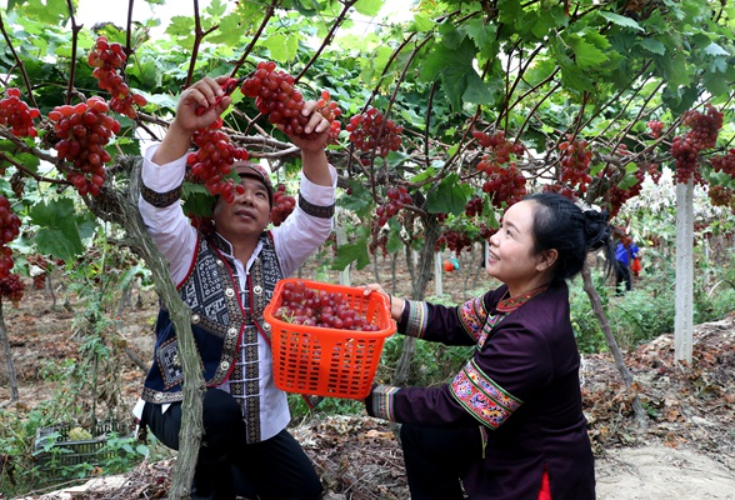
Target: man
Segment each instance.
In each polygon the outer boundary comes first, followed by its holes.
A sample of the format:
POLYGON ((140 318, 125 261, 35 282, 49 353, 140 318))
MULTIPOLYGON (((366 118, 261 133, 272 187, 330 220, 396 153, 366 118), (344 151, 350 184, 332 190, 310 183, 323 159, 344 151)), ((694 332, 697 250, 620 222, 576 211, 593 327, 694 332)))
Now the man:
MULTIPOLYGON (((267 232, 274 190, 266 173, 258 166, 241 161, 234 166, 245 192, 236 196, 232 205, 218 198, 213 211, 214 233, 197 233, 183 213, 178 201, 185 172, 186 157, 194 131, 212 124, 231 102, 217 81, 206 77, 182 93, 175 117, 162 143, 146 152, 142 174, 143 187, 139 207, 148 230, 159 250, 169 261, 171 275, 184 301, 192 310, 192 328, 203 365, 207 389, 204 400, 204 434, 192 488, 192 499, 234 499, 236 494, 261 499, 317 499, 323 489, 310 461, 286 428, 290 420, 286 394, 274 387, 268 325, 263 320, 262 311, 271 298, 276 282, 296 270, 331 234, 337 173, 328 164, 325 149, 330 124, 314 110, 315 102, 305 102, 303 114, 310 118, 304 132, 314 138, 289 137, 301 150, 303 169, 298 207, 283 225, 267 232), (209 108, 197 117, 197 107, 209 108)), ((180 425, 183 375, 179 362, 176 336, 166 310, 160 311, 156 327, 157 338, 153 366, 146 379, 142 400, 136 408, 141 419, 164 444, 177 450, 180 425)))
POLYGON ((633 260, 638 257, 639 248, 630 237, 625 236, 616 247, 616 294, 621 295, 632 289, 632 281, 630 273, 630 266, 633 260), (625 291, 620 287, 625 282, 625 291))

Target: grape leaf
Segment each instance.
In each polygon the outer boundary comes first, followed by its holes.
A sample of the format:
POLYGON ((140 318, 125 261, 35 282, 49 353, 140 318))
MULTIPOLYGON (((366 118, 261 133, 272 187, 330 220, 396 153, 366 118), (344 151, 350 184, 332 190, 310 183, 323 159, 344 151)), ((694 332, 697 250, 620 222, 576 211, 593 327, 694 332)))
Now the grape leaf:
POLYGON ((625 28, 630 28, 639 31, 645 31, 636 21, 628 17, 617 14, 610 12, 604 11, 600 11, 599 14, 604 18, 612 23, 625 28))
POLYGON ((473 67, 476 51, 474 43, 466 38, 457 49, 451 49, 442 44, 435 45, 432 53, 428 55, 422 69, 421 78, 427 81, 432 81, 438 78, 442 81, 443 88, 449 97, 452 109, 459 111, 462 107, 463 99, 474 104, 486 104, 492 101, 493 92, 482 80, 473 67))
POLYGON ((428 193, 427 200, 428 213, 450 213, 456 215, 461 214, 464 210, 466 204, 473 192, 472 187, 465 183, 460 182, 460 178, 457 174, 453 173, 444 178, 437 186, 428 193))
POLYGON ((279 34, 273 35, 263 42, 263 45, 269 49, 272 59, 277 62, 284 63, 291 61, 295 58, 297 54, 300 37, 292 33, 287 36, 279 34))
POLYGON ((643 38, 635 42, 649 52, 659 55, 665 55, 666 51, 666 48, 664 44, 658 40, 650 38, 643 38))
POLYGON ((354 4, 354 9, 360 14, 367 16, 376 16, 380 11, 384 3, 383 0, 359 0, 354 4))
POLYGON ((596 66, 599 66, 608 61, 608 56, 593 44, 582 38, 572 37, 570 44, 575 54, 577 65, 581 68, 588 68, 596 66))
POLYGON ((43 201, 32 207, 30 211, 31 222, 39 227, 34 240, 40 254, 48 254, 64 260, 72 261, 84 251, 79 230, 77 226, 73 201, 69 199, 58 199, 47 203, 43 201))
POLYGON ((360 270, 370 263, 370 257, 368 251, 368 247, 366 239, 362 239, 354 243, 343 245, 337 248, 337 255, 334 259, 331 268, 332 270, 341 271, 345 270, 352 262, 357 261, 357 269, 360 270))

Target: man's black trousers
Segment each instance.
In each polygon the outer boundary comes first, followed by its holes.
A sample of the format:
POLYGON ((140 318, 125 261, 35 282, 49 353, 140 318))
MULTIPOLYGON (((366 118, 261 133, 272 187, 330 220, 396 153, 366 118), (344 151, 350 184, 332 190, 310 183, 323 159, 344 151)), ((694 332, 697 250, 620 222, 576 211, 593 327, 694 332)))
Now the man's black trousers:
MULTIPOLYGON (((211 388, 205 393, 203 409, 204 434, 192 487, 192 500, 233 500, 236 494, 250 499, 271 500, 315 500, 321 495, 322 485, 310 461, 299 444, 285 429, 271 439, 253 444, 246 444, 246 430, 239 404, 227 392, 211 388)), ((179 431, 181 424, 181 403, 174 403, 162 415, 161 405, 146 403, 143 414, 143 420, 152 432, 164 445, 175 450, 179 450, 179 431)))

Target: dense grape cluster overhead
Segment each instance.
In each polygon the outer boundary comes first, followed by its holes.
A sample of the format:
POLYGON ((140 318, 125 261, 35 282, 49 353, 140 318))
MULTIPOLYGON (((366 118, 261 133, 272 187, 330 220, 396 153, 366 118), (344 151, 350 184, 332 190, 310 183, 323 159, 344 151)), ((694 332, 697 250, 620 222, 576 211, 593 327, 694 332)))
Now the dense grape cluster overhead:
POLYGON ((119 73, 127 58, 123 46, 118 43, 110 43, 106 36, 99 36, 87 60, 90 66, 94 67, 93 76, 97 78, 99 88, 109 92, 111 96, 109 105, 114 111, 135 120, 137 114, 134 105, 143 106, 147 104, 147 100, 142 95, 132 92, 119 73))
MULTIPOLYGON (((260 113, 267 115, 270 123, 282 126, 285 133, 289 135, 305 136, 304 128, 308 123, 308 117, 303 116, 302 112, 305 101, 301 92, 295 88, 295 81, 294 77, 282 70, 276 69, 276 64, 271 61, 266 62, 262 61, 257 66, 256 70, 252 76, 244 81, 241 87, 243 95, 256 99, 255 104, 260 113)), ((323 91, 317 105, 317 109, 330 123, 330 137, 334 140, 339 133, 340 123, 336 120, 341 114, 336 102, 332 101, 328 92, 323 91)))
POLYGON ((381 157, 385 157, 392 151, 397 151, 400 147, 402 141, 401 134, 403 130, 402 126, 396 125, 394 121, 390 119, 386 120, 381 112, 374 107, 370 107, 363 113, 352 116, 348 124, 345 128, 350 134, 349 139, 355 146, 359 150, 363 152, 374 152, 381 157))
POLYGON ((511 206, 519 201, 527 194, 525 177, 513 161, 506 166, 492 164, 484 169, 488 174, 488 178, 483 185, 482 190, 489 195, 492 205, 500 209, 504 204, 511 206))
POLYGON ((366 318, 352 308, 341 292, 329 292, 307 288, 304 282, 299 280, 295 282, 289 282, 284 285, 282 305, 274 312, 274 317, 289 324, 357 331, 380 331, 379 326, 370 324, 366 318))
POLYGON ((685 134, 674 138, 671 148, 671 153, 676 161, 676 171, 675 175, 677 182, 685 183, 692 179, 694 183, 703 183, 698 157, 700 152, 714 147, 723 122, 723 114, 712 105, 706 104, 706 114, 695 110, 686 111, 682 124, 691 129, 685 134))
POLYGON ((7 97, 0 100, 0 125, 9 127, 12 134, 18 137, 37 137, 37 131, 33 120, 39 117, 40 113, 38 109, 29 107, 27 103, 20 99, 21 93, 18 88, 8 88, 6 92, 7 97))
POLYGON ((477 166, 477 171, 483 171, 488 177, 481 188, 484 192, 489 194, 492 205, 500 209, 504 203, 509 206, 519 201, 526 193, 526 181, 525 177, 515 162, 511 160, 511 155, 522 155, 526 148, 520 143, 514 143, 506 139, 505 132, 501 130, 491 135, 480 131, 474 131, 473 136, 485 150, 482 159, 477 166))
MULTIPOLYGON (((488 165, 493 164, 498 165, 502 165, 509 162, 512 155, 519 156, 524 153, 525 148, 520 142, 512 142, 507 139, 503 130, 498 131, 491 135, 481 131, 473 131, 473 137, 477 140, 481 147, 485 149, 486 153, 481 163, 488 165)), ((478 169, 482 169, 478 164, 478 169)))
POLYGON ((57 107, 47 116, 54 124, 55 133, 61 139, 55 146, 58 156, 70 163, 71 167, 67 173, 67 178, 76 188, 81 195, 98 195, 105 180, 105 164, 112 160, 105 148, 113 134, 117 134, 120 130, 119 122, 107 114, 110 110, 108 105, 101 97, 93 96, 83 103, 74 106, 68 105, 57 107))
POLYGON ((244 188, 229 177, 233 163, 238 160, 248 160, 247 150, 234 146, 231 142, 228 134, 221 130, 223 121, 219 118, 207 128, 198 130, 193 134, 193 141, 198 149, 187 156, 187 163, 194 178, 202 182, 209 192, 215 196, 221 195, 227 203, 234 203, 235 195, 244 193, 244 188))
POLYGON ((560 166, 561 164, 561 182, 568 184, 571 188, 577 187, 582 194, 586 192, 591 181, 590 170, 590 163, 592 156, 592 152, 588 149, 589 144, 586 140, 575 138, 569 134, 566 141, 562 142, 559 146, 561 153, 560 166))

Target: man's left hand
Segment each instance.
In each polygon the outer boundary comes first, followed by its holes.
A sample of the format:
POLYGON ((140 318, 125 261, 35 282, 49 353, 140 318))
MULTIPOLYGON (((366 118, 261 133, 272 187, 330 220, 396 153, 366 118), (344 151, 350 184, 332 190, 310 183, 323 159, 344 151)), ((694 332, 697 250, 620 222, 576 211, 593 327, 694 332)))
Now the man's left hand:
MULTIPOLYGON (((300 148, 303 152, 310 153, 321 151, 325 149, 329 136, 330 123, 326 118, 316 111, 317 102, 313 100, 305 101, 302 111, 302 115, 310 119, 304 128, 304 136, 310 135, 309 139, 301 136, 289 135, 289 138, 294 145, 300 148)), ((279 129, 284 129, 279 124, 279 129)))

